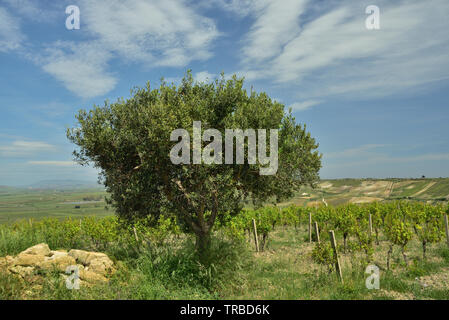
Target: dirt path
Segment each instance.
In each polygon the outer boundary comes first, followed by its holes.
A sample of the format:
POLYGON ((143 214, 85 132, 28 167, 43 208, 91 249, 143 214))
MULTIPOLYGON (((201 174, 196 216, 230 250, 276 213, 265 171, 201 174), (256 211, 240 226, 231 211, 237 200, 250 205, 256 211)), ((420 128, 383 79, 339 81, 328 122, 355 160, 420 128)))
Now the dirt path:
POLYGON ((412 197, 415 197, 423 193, 429 189, 431 187, 437 183, 435 182, 431 182, 421 190, 412 195, 412 197))
POLYGON ((391 194, 393 190, 394 182, 390 182, 386 189, 386 190, 385 194, 387 198, 390 197, 391 194))
POLYGON ((425 276, 423 276, 415 278, 415 281, 419 283, 423 288, 429 287, 433 289, 443 290, 447 290, 449 281, 449 269, 447 268, 443 268, 440 272, 433 274, 425 276))

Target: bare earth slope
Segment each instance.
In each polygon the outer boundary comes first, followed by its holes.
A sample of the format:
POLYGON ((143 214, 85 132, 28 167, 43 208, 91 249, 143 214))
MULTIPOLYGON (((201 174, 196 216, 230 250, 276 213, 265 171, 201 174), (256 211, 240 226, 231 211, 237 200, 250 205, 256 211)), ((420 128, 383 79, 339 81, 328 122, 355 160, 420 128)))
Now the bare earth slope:
POLYGON ((352 179, 322 180, 315 189, 308 187, 304 187, 297 193, 296 197, 285 204, 293 204, 308 206, 318 206, 323 204, 322 199, 324 198, 328 204, 336 205, 346 203, 367 203, 376 201, 395 200, 407 199, 425 201, 430 203, 449 200, 449 178, 440 178, 438 179, 390 179, 386 180, 366 179, 352 179))

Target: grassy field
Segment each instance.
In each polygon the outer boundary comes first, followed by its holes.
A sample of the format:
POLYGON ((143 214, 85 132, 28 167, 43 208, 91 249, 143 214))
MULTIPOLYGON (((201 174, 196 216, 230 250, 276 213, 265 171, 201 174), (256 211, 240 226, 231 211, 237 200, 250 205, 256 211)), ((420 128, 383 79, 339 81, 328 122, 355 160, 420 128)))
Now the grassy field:
MULTIPOLYGON (((449 201, 449 178, 442 179, 420 179, 410 180, 406 179, 378 180, 345 179, 335 180, 322 180, 316 189, 305 187, 298 191, 295 197, 281 205, 295 204, 302 206, 313 206, 324 198, 327 203, 337 205, 350 202, 355 203, 363 203, 375 201, 402 199, 407 199, 431 202, 449 201)), ((0 223, 11 222, 21 219, 40 219, 46 217, 62 218, 67 217, 79 218, 87 215, 100 216, 112 215, 114 211, 105 209, 104 198, 107 192, 97 189, 73 190, 34 190, 0 187, 0 223)))
POLYGON ((380 268, 380 290, 368 290, 365 285, 365 281, 368 276, 362 267, 363 256, 350 253, 341 254, 340 258, 342 263, 344 284, 339 283, 335 272, 329 273, 327 269, 322 266, 315 264, 311 257, 311 252, 315 244, 306 242, 307 234, 306 230, 297 231, 293 228, 280 228, 274 232, 267 251, 258 254, 254 253, 254 266, 246 276, 246 281, 243 287, 225 292, 224 298, 235 299, 379 299, 449 299, 449 250, 446 244, 434 245, 431 250, 432 258, 424 262, 421 258, 420 244, 416 241, 410 242, 409 253, 412 262, 408 269, 405 266, 398 248, 393 253, 394 264, 391 271, 386 271, 386 253, 388 249, 385 242, 381 241, 379 246, 375 247, 375 257, 372 263, 380 268))
MULTIPOLYGON (((135 245, 132 234, 117 242, 93 246, 89 238, 83 239, 83 235, 69 239, 67 233, 49 229, 33 229, 36 225, 23 221, 24 228, 8 227, 11 223, 24 219, 40 220, 45 217, 81 219, 85 217, 103 217, 112 215, 113 211, 105 211, 104 192, 98 189, 65 191, 0 188, 0 224, 4 224, 0 239, 1 256, 14 255, 28 247, 41 242, 47 242, 52 249, 66 249, 76 248, 106 252, 115 262, 118 270, 109 283, 73 291, 65 288, 64 283, 57 275, 46 278, 44 282, 32 287, 10 275, 0 274, 0 299, 266 299, 449 299, 449 250, 445 242, 429 245, 427 261, 422 260, 421 244, 414 238, 407 246, 409 265, 405 266, 399 247, 394 249, 391 270, 386 271, 386 258, 388 247, 386 239, 381 235, 379 245, 374 245, 373 263, 381 269, 379 290, 368 290, 365 286, 366 277, 364 255, 359 251, 341 253, 344 284, 339 282, 334 271, 329 273, 328 268, 315 263, 311 255, 315 243, 308 243, 308 232, 303 225, 298 228, 279 226, 270 234, 266 250, 259 253, 254 253, 254 244, 249 236, 242 242, 236 242, 217 232, 214 237, 210 265, 200 265, 196 259, 192 236, 181 235, 170 237, 161 244, 142 247, 135 245)), ((437 202, 449 193, 449 179, 403 180, 359 180, 348 179, 322 181, 317 189, 304 188, 292 199, 282 205, 293 204, 309 206, 321 203, 322 199, 331 204, 351 202, 369 202, 373 199, 387 200, 408 198, 428 202, 437 202)))
MULTIPOLYGON (((122 243, 118 246, 110 246, 105 250, 114 260, 119 271, 113 275, 109 283, 88 288, 83 286, 80 290, 66 290, 63 280, 57 276, 50 276, 37 285, 30 286, 27 282, 19 281, 13 277, 0 274, 0 299, 364 299, 449 299, 449 249, 445 243, 430 245, 428 261, 423 261, 420 244, 416 241, 412 241, 407 249, 410 263, 406 269, 399 248, 394 249, 391 270, 386 272, 386 262, 387 242, 381 237, 379 245, 375 246, 374 260, 370 263, 377 265, 380 269, 380 290, 368 290, 365 286, 366 275, 363 254, 356 252, 341 253, 340 258, 342 264, 344 283, 340 283, 334 271, 329 272, 328 268, 315 263, 311 256, 315 243, 307 242, 307 230, 303 227, 277 227, 271 235, 265 252, 255 253, 253 241, 249 238, 241 242, 233 242, 219 234, 215 235, 212 247, 211 260, 215 262, 207 267, 196 263, 192 238, 185 236, 168 240, 163 245, 153 246, 138 249, 122 243)), ((21 248, 15 248, 15 254, 21 248)), ((59 249, 66 248, 62 244, 59 249)))
POLYGON ((75 190, 33 190, 9 188, 0 188, 0 223, 12 222, 22 219, 40 219, 46 217, 54 217, 59 218, 70 217, 77 218, 89 215, 100 216, 112 215, 114 212, 105 210, 105 204, 104 200, 105 192, 97 189, 75 190), (79 208, 74 207, 79 206, 79 208))
POLYGON ((292 199, 285 204, 291 204, 315 206, 318 201, 321 204, 323 197, 328 204, 337 205, 348 203, 365 203, 377 201, 408 199, 422 201, 429 203, 445 202, 449 201, 449 178, 440 178, 436 179, 391 179, 387 180, 357 179, 322 180, 315 189, 305 187, 292 199))

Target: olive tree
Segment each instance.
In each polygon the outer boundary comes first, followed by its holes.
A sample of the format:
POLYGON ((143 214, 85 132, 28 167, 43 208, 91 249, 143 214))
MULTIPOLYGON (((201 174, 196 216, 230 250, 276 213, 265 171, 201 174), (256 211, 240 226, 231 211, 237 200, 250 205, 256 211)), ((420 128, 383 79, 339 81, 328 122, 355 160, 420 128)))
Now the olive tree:
MULTIPOLYGON (((108 203, 114 207, 119 217, 131 220, 137 217, 152 216, 156 219, 161 215, 175 215, 185 231, 195 233, 197 248, 200 254, 206 252, 209 244, 211 231, 215 221, 241 212, 243 200, 250 199, 258 203, 270 200, 280 201, 289 197, 304 184, 313 185, 319 178, 318 173, 321 167, 321 154, 317 151, 318 145, 307 131, 305 125, 297 124, 290 110, 285 110, 283 105, 273 100, 266 94, 244 89, 244 80, 236 77, 226 80, 224 75, 211 83, 197 82, 188 71, 179 85, 168 84, 162 79, 160 88, 152 89, 149 83, 143 88, 134 88, 129 99, 119 99, 114 103, 105 102, 104 106, 95 106, 89 110, 80 110, 76 116, 77 122, 76 127, 67 129, 67 138, 77 146, 73 153, 76 161, 82 165, 92 164, 100 170, 100 182, 104 184, 109 194, 108 203), (204 154, 199 163, 172 163, 170 156, 176 145, 180 146, 182 135, 173 141, 173 130, 185 129, 192 138, 194 121, 201 121, 202 130, 213 128, 224 134, 227 129, 269 129, 278 131, 278 166, 275 174, 263 175, 259 172, 268 165, 248 159, 249 137, 239 143, 244 145, 244 163, 213 162, 209 164, 204 162, 204 154)), ((203 151, 223 159, 227 155, 206 149, 209 142, 203 137, 201 144, 203 151)), ((191 153, 193 141, 185 142, 179 152, 191 153)), ((232 150, 235 156, 238 140, 232 150)), ((267 149, 273 143, 268 138, 267 149)), ((266 137, 259 138, 259 145, 266 137)))

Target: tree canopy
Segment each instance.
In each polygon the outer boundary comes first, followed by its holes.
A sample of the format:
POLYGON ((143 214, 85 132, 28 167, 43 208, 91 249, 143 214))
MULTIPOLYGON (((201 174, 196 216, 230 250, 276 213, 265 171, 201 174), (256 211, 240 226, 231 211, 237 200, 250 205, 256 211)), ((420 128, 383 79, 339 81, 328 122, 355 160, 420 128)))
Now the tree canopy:
MULTIPOLYGON (((244 199, 251 197, 256 204, 273 199, 279 201, 291 197, 303 184, 314 184, 319 178, 318 173, 321 167, 321 156, 317 150, 318 145, 307 131, 305 125, 297 124, 290 110, 285 110, 282 104, 273 100, 265 93, 257 93, 251 89, 249 93, 243 88, 244 80, 234 76, 227 81, 223 75, 212 83, 196 82, 189 71, 178 86, 161 81, 160 87, 153 90, 148 82, 146 88, 134 88, 129 99, 120 99, 113 103, 105 102, 104 106, 95 106, 89 110, 80 110, 76 117, 78 126, 67 130, 67 138, 78 146, 74 152, 75 160, 82 165, 90 163, 101 170, 100 177, 110 195, 109 201, 121 218, 130 219, 151 215, 156 218, 160 215, 175 215, 186 231, 195 233, 199 250, 205 250, 215 220, 239 213, 244 199), (260 175, 260 169, 265 166, 258 162, 249 165, 247 148, 245 148, 244 163, 223 164, 189 163, 173 164, 169 154, 177 142, 170 139, 172 131, 185 128, 192 138, 193 121, 201 121, 202 130, 213 128, 225 135, 225 129, 278 129, 278 167, 276 173, 271 175, 260 175)), ((207 145, 208 141, 202 141, 202 147, 207 145)), ((248 146, 248 138, 243 143, 248 146)))

